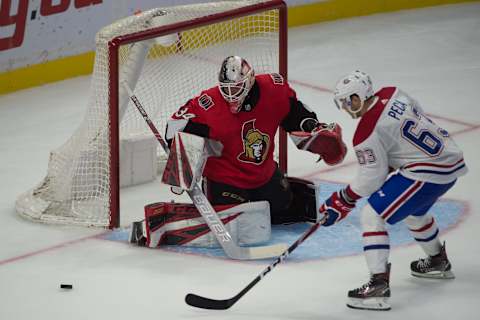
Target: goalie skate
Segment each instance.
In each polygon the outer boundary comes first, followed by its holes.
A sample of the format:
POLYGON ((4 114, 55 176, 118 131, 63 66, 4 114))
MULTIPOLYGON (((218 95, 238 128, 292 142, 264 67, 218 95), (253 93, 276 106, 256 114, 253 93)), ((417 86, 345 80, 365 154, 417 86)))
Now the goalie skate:
POLYGON ((389 285, 390 263, 387 266, 387 272, 372 275, 369 282, 358 288, 352 290, 348 292, 349 301, 347 302, 347 306, 354 309, 372 310, 383 311, 390 310, 391 306, 388 302, 391 294, 389 285))
POLYGON ((133 222, 132 225, 129 237, 129 242, 133 244, 135 244, 139 246, 145 246, 146 244, 146 238, 144 234, 144 229, 143 225, 144 221, 143 220, 141 221, 133 222))
POLYGON ((424 259, 420 259, 412 262, 411 265, 411 273, 413 276, 426 278, 443 279, 451 279, 456 278, 451 270, 451 265, 447 257, 445 248, 445 244, 442 245, 440 253, 434 256, 430 256, 424 259))

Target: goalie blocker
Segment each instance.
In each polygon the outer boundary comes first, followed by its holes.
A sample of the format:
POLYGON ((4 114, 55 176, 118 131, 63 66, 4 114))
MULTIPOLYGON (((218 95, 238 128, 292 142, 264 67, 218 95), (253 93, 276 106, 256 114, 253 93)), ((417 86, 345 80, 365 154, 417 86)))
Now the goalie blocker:
MULTIPOLYGON (((145 220, 133 223, 129 242, 139 245, 153 248, 165 245, 181 245, 212 248, 218 247, 219 243, 198 211, 193 204, 168 202, 161 202, 145 205, 145 220)), ((255 245, 267 242, 271 237, 271 230, 270 207, 268 201, 256 201, 239 204, 219 205, 213 206, 235 242, 239 245, 255 245)), ((303 179, 289 177, 288 180, 294 195, 292 203, 288 210, 282 214, 289 216, 289 223, 302 222, 308 221, 313 222, 317 221, 319 187, 311 182, 303 179)))

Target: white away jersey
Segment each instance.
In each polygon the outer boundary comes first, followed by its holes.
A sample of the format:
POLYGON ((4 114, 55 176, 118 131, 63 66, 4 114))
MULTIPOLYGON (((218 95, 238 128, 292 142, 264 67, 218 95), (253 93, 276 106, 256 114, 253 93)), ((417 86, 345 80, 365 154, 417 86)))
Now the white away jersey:
POLYGON ((361 196, 367 196, 374 192, 383 185, 389 172, 399 169, 402 175, 411 179, 446 185, 467 172, 462 152, 449 135, 447 131, 441 128, 427 117, 417 102, 395 86, 380 89, 375 95, 377 100, 368 112, 363 115, 356 130, 353 141, 355 151, 360 167, 356 178, 350 187, 356 193, 361 196))

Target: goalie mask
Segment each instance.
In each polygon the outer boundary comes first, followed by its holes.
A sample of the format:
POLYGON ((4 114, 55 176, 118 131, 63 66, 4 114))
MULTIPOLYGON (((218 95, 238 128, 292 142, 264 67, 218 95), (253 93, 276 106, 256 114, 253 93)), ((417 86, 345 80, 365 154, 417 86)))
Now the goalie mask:
POLYGON ((250 64, 243 58, 236 56, 228 56, 223 62, 219 74, 219 89, 223 97, 229 105, 231 113, 238 113, 241 109, 243 103, 255 81, 255 76, 254 71, 250 64))
POLYGON ((368 74, 367 74, 358 70, 344 77, 337 82, 334 93, 334 101, 338 108, 346 110, 354 119, 358 118, 366 100, 374 95, 372 86, 372 82, 368 74), (353 108, 351 96, 356 95, 360 100, 360 105, 353 108))

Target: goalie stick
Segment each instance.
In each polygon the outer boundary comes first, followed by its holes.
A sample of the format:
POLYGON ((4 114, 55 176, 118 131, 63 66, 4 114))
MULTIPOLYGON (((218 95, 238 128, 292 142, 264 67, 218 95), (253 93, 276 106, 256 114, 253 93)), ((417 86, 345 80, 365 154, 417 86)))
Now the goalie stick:
POLYGON ((297 240, 272 263, 267 267, 252 281, 236 295, 228 299, 221 300, 211 299, 190 293, 186 295, 185 300, 186 303, 191 306, 204 309, 220 310, 224 310, 228 309, 232 306, 272 270, 279 264, 285 260, 289 255, 293 251, 312 234, 318 229, 325 219, 324 218, 313 225, 297 240))
MULTIPOLYGON (((258 247, 240 247, 234 242, 230 234, 199 186, 198 181, 195 181, 191 190, 186 190, 193 203, 205 220, 208 226, 222 247, 228 257, 235 259, 241 260, 264 259, 278 256, 288 247, 284 244, 280 244, 258 247)), ((170 151, 168 145, 151 120, 140 102, 126 82, 122 82, 131 100, 153 133, 167 155, 170 151)))

